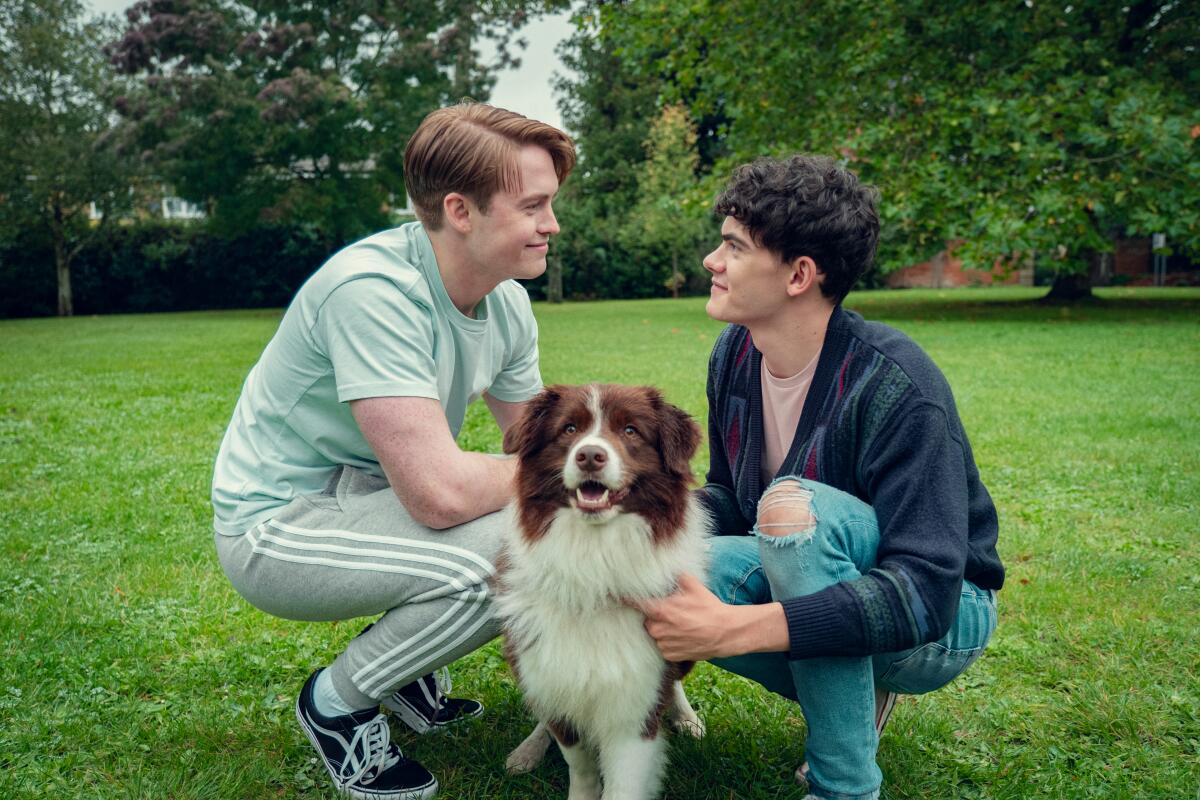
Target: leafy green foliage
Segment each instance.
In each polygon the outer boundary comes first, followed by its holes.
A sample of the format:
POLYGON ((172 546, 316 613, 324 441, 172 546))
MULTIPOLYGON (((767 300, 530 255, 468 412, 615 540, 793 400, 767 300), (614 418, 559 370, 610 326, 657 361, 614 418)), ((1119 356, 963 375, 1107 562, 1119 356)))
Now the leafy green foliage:
MULTIPOLYGON (((597 28, 598 16, 586 8, 573 17, 578 31, 558 49, 564 64, 578 80, 559 79, 557 86, 565 125, 577 142, 579 162, 554 203, 562 231, 551 246, 562 263, 564 294, 575 297, 645 297, 664 293, 659 270, 640 261, 628 248, 622 230, 637 199, 638 176, 646 155, 643 145, 657 109, 657 86, 632 74, 597 28)), ((536 292, 542 285, 538 281, 531 288, 536 292)))
MULTIPOLYGON (((202 309, 275 307, 288 304, 301 284, 331 255, 347 243, 330 240, 311 225, 261 225, 241 235, 211 230, 208 226, 177 221, 148 221, 135 224, 114 225, 95 233, 78 252, 72 269, 76 312, 86 314, 122 313, 202 309)), ((54 313, 54 283, 45 265, 54 259, 48 248, 17 242, 0 245, 0 284, 7 289, 0 297, 0 317, 36 316, 54 313)))
POLYGON ((11 0, 0 4, 0 155, 0 240, 30 246, 46 245, 52 254, 42 269, 54 264, 57 274, 57 313, 68 315, 74 310, 70 270, 73 259, 95 234, 87 215, 93 201, 105 219, 129 204, 130 164, 121 158, 114 145, 113 126, 107 108, 115 84, 99 48, 112 32, 105 20, 84 22, 84 5, 76 0, 11 0))
POLYGON ((706 249, 711 249, 713 228, 707 201, 700 188, 697 174, 699 157, 696 148, 696 134, 690 118, 682 104, 664 107, 651 128, 645 146, 647 158, 639 173, 637 187, 637 200, 631 211, 625 229, 629 249, 641 259, 664 262, 670 272, 663 283, 676 298, 691 276, 704 275, 699 263, 706 249))
POLYGON ((129 145, 155 166, 181 196, 208 204, 220 226, 242 230, 261 222, 303 219, 337 239, 346 239, 385 226, 388 208, 404 205, 402 150, 409 136, 426 113, 467 96, 485 100, 494 82, 493 69, 513 62, 509 47, 520 24, 546 4, 537 0, 498 0, 482 3, 352 0, 315 4, 279 2, 243 3, 232 0, 142 0, 129 9, 125 35, 109 49, 120 70, 139 79, 141 88, 119 99, 117 109, 137 126, 129 145), (499 64, 483 64, 475 43, 484 36, 498 39, 499 64))
POLYGON ((968 265, 985 268, 1035 255, 1039 266, 1062 274, 1085 273, 1094 252, 1111 249, 1112 237, 1165 233, 1170 245, 1190 254, 1200 254, 1200 64, 1193 49, 1200 36, 1200 17, 1193 4, 1088 0, 1066 6, 1038 2, 949 4, 924 1, 857 4, 839 0, 772 3, 704 0, 683 4, 637 0, 598 8, 600 37, 621 57, 624 70, 658 87, 665 103, 685 102, 695 118, 717 116, 728 122, 714 131, 724 155, 713 172, 714 189, 732 166, 760 155, 804 151, 835 155, 883 191, 881 261, 885 270, 924 260, 955 240, 968 265))

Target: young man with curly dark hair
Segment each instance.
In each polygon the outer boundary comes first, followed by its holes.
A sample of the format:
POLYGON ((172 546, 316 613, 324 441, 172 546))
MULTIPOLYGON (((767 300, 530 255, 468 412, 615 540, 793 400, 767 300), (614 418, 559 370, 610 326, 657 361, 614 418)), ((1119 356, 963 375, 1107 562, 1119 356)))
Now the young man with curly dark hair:
POLYGON ((716 529, 708 587, 687 577, 672 597, 644 604, 648 630, 668 660, 710 660, 799 703, 807 723, 806 760, 797 771, 813 798, 877 798, 883 778, 875 758, 881 731, 898 693, 926 693, 949 683, 981 654, 996 624, 996 595, 1005 574, 995 548, 998 528, 995 507, 982 483, 949 386, 934 362, 907 335, 842 308, 842 300, 872 263, 879 234, 878 192, 830 159, 796 155, 785 160, 761 159, 738 169, 715 205, 724 219, 721 245, 703 260, 712 277, 708 315, 729 323, 714 347, 708 373, 710 469, 701 495, 716 529))

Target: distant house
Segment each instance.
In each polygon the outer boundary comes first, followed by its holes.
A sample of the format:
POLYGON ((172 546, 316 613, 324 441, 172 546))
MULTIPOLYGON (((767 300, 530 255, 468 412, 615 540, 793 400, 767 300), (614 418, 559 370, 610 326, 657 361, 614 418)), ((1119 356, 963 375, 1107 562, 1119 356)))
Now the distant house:
MULTIPOLYGON (((206 213, 200 205, 171 194, 169 187, 165 185, 159 185, 151 189, 138 189, 130 188, 131 193, 137 192, 139 196, 131 212, 123 216, 124 219, 141 219, 157 217, 170 220, 195 220, 205 218, 206 213)), ((88 213, 90 221, 97 222, 102 218, 102 214, 96 202, 89 203, 88 213)))
MULTIPOLYGON (((141 186, 129 188, 130 193, 139 195, 132 212, 122 217, 127 220, 135 219, 158 218, 170 220, 196 220, 205 218, 207 214, 203 206, 172 194, 170 187, 165 184, 151 184, 152 189, 141 186)), ((287 175, 291 178, 312 179, 329 168, 329 158, 323 157, 315 161, 311 159, 301 159, 295 162, 287 175)), ((397 222, 415 219, 416 215, 408 194, 404 191, 402 207, 396 205, 397 196, 392 194, 383 209, 397 222)), ((372 158, 363 162, 344 165, 340 167, 343 173, 362 176, 374 172, 375 162, 372 158)), ((96 202, 89 205, 89 217, 92 222, 97 222, 103 217, 96 202)))
MULTIPOLYGON (((330 160, 326 155, 316 160, 309 158, 299 159, 290 166, 290 175, 310 179, 329 170, 330 160)), ((410 198, 406 190, 403 195, 403 206, 396 206, 397 194, 391 193, 382 210, 389 214, 392 220, 398 223, 416 219, 416 213, 410 198)), ((340 164, 339 168, 343 174, 361 177, 370 175, 376 168, 375 158, 368 158, 363 161, 340 164)))
MULTIPOLYGON (((1200 266, 1181 255, 1155 254, 1152 237, 1117 238, 1112 252, 1099 254, 1092 266, 1092 284, 1096 286, 1121 285, 1151 286, 1156 285, 1200 285, 1200 266)), ((998 263, 990 272, 964 268, 960 259, 953 257, 954 244, 930 260, 894 271, 886 276, 885 285, 889 288, 955 288, 969 286, 1011 285, 1034 286, 1035 273, 1031 262, 1011 267, 998 263)), ((1162 250, 1165 240, 1157 247, 1162 250)))
POLYGON ((197 204, 174 196, 164 195, 159 204, 160 215, 165 219, 200 219, 206 216, 204 210, 197 204))
POLYGON ((1164 252, 1169 244, 1162 235, 1151 237, 1117 239, 1113 252, 1101 254, 1093 265, 1092 278, 1095 285, 1171 286, 1184 285, 1200 285, 1200 263, 1195 263, 1181 253, 1168 254, 1164 252))
POLYGON ((954 250, 958 243, 954 243, 927 261, 905 267, 888 274, 885 279, 885 285, 889 288, 955 288, 969 286, 1013 285, 1034 286, 1034 271, 1031 263, 1012 265, 997 263, 990 272, 974 269, 964 269, 961 259, 954 256, 954 250))

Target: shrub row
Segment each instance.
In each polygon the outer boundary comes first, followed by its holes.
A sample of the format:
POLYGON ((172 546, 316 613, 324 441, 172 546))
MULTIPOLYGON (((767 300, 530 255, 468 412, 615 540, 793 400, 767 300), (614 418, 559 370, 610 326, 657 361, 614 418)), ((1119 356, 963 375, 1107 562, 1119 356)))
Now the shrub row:
MULTIPOLYGON (((229 308, 274 307, 285 306, 305 279, 342 245, 305 226, 266 226, 244 235, 226 237, 195 224, 155 222, 116 226, 100 231, 73 260, 71 271, 74 307, 77 314, 130 313, 229 308)), ((53 315, 56 311, 57 288, 53 252, 47 243, 32 241, 0 243, 0 317, 53 315)))
MULTIPOLYGON (((99 232, 72 261, 71 274, 75 314, 133 313, 286 306, 305 279, 344 244, 308 225, 270 225, 236 236, 222 235, 201 224, 155 221, 109 227, 99 232)), ((664 280, 670 276, 669 255, 648 248, 635 252, 588 233, 588 226, 579 226, 574 235, 565 234, 556 241, 556 257, 562 260, 564 295, 570 299, 600 299, 660 297, 670 294, 664 280)), ((53 252, 48 242, 30 240, 0 243, 0 318, 55 315, 57 289, 53 252)), ((684 294, 707 294, 710 277, 698 266, 703 254, 697 253, 686 258, 684 294)), ((546 298, 547 280, 545 275, 525 284, 534 300, 546 298)), ((859 283, 861 289, 879 285, 879 275, 874 270, 859 283)))

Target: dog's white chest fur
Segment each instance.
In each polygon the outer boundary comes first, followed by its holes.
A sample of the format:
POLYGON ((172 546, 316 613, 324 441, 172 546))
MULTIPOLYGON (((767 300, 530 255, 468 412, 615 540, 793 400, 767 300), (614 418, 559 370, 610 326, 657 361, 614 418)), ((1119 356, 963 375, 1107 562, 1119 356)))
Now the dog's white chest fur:
POLYGON ((623 604, 623 599, 661 597, 672 592, 681 573, 704 574, 705 532, 701 514, 690 499, 685 529, 667 543, 654 543, 647 521, 633 514, 620 514, 605 523, 588 522, 567 508, 557 514, 545 535, 531 544, 514 533, 507 545, 508 564, 496 605, 516 659, 521 686, 534 713, 542 719, 572 722, 584 740, 594 739, 593 744, 636 733, 657 705, 665 664, 653 640, 645 633, 643 614, 623 604))
POLYGON ((702 436, 694 420, 652 388, 591 385, 580 387, 552 386, 530 401, 520 422, 505 432, 505 451, 518 454, 517 504, 497 579, 495 607, 506 637, 506 652, 539 725, 509 757, 509 769, 529 769, 545 751, 546 731, 553 733, 570 771, 569 800, 648 800, 657 796, 666 760, 659 722, 668 705, 699 734, 703 729, 679 683, 686 666, 666 663, 645 628, 643 616, 626 603, 670 595, 682 574, 704 575, 706 520, 688 491, 691 475, 689 463, 702 436))

